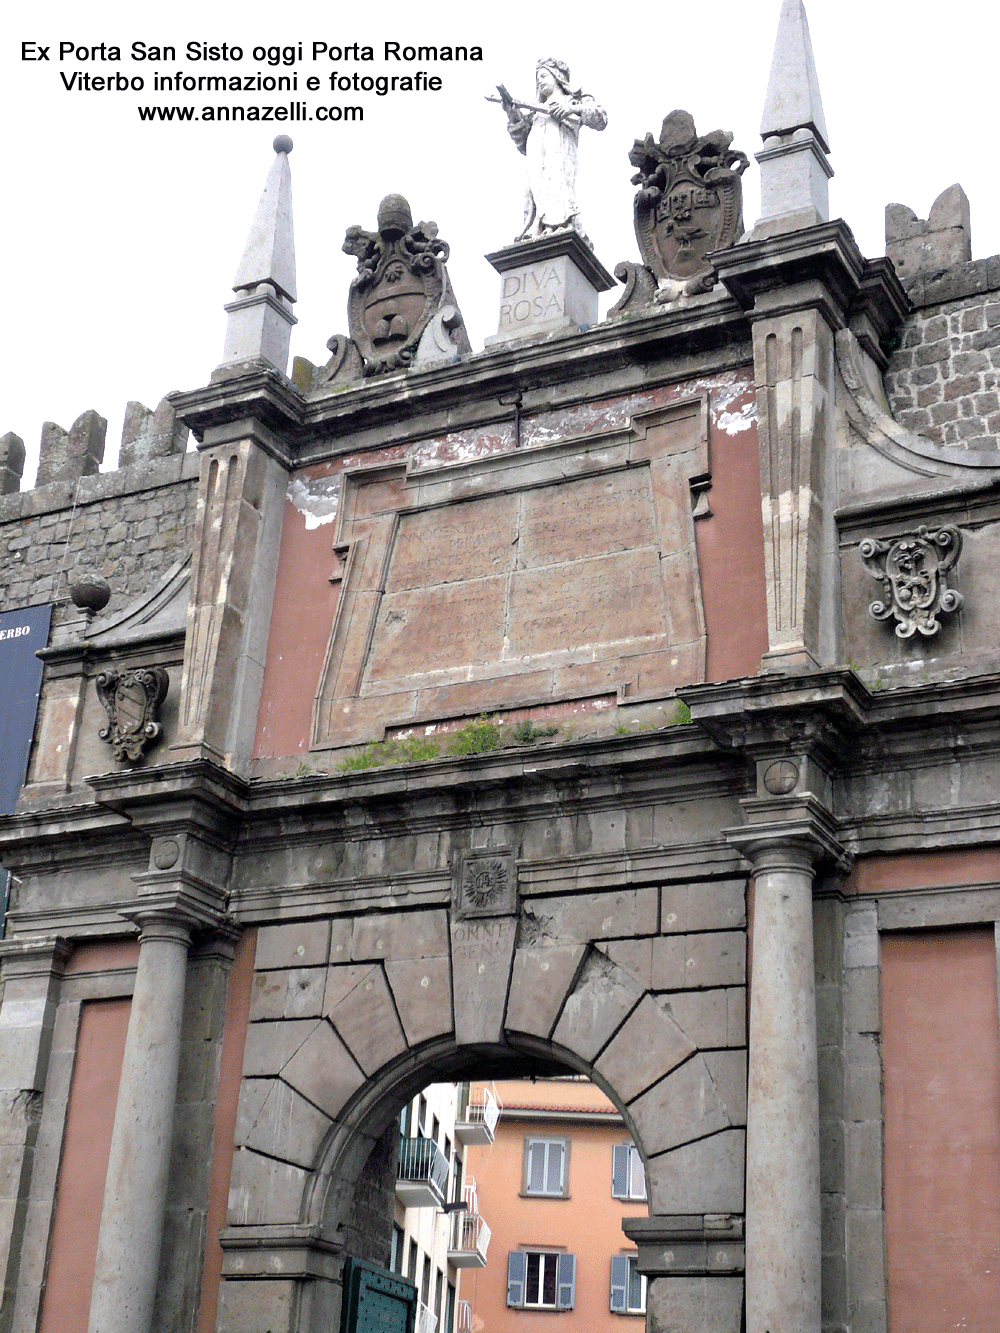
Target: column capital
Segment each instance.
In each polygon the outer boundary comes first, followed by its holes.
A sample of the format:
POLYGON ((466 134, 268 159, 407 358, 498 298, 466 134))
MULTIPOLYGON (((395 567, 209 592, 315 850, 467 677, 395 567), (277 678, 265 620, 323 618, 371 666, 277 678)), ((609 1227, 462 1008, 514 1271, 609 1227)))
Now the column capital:
POLYGON ((227 921, 220 901, 213 902, 206 894, 193 892, 186 885, 178 884, 153 893, 144 894, 132 902, 118 909, 119 915, 139 926, 141 943, 154 938, 183 940, 186 948, 196 930, 215 930, 225 927, 227 921))
POLYGON ((748 819, 747 825, 722 830, 723 837, 754 865, 754 871, 787 869, 814 872, 816 865, 822 861, 832 862, 838 871, 847 873, 854 859, 840 843, 836 822, 828 810, 810 793, 795 796, 764 798, 757 797, 743 798, 740 803, 748 819))

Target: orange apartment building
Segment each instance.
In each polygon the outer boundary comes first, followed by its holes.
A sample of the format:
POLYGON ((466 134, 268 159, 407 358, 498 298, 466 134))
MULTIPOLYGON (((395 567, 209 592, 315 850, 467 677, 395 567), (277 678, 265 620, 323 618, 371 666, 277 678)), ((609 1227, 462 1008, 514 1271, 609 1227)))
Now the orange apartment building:
POLYGON ((645 1279, 635 1270, 636 1250, 623 1233, 622 1218, 647 1216, 644 1166, 617 1110, 597 1086, 582 1077, 499 1082, 492 1086, 503 1108, 492 1145, 466 1148, 466 1171, 476 1179, 479 1207, 493 1230, 486 1267, 463 1273, 462 1295, 471 1308, 471 1333, 551 1333, 555 1315, 558 1328, 577 1327, 591 1333, 623 1333, 623 1317, 645 1313, 645 1279))

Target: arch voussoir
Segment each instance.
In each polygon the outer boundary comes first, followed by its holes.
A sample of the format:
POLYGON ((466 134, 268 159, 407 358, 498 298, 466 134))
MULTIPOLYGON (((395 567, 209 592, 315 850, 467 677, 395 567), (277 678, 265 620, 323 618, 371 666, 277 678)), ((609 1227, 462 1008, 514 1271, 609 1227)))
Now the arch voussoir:
POLYGON ((695 1045, 652 995, 647 994, 627 1018, 596 1061, 595 1068, 616 1090, 621 1100, 629 1103, 689 1057, 695 1051, 695 1045))
POLYGON ((346 971, 356 974, 353 985, 341 996, 339 986, 333 985, 335 1001, 328 998, 323 1010, 364 1072, 368 1076, 407 1050, 407 1044, 381 964, 330 969, 331 980, 335 981, 337 972, 346 971))
POLYGON ((542 1038, 548 1037, 557 1021, 567 995, 573 984, 586 950, 585 944, 555 944, 534 947, 518 948, 515 954, 504 1026, 508 1032, 519 1032, 542 1038))
POLYGON ((280 1079, 244 1079, 240 1092, 234 1141, 236 1147, 245 1147, 308 1169, 312 1166, 333 1122, 328 1115, 280 1079))
POLYGON ((455 1035, 459 1044, 496 1044, 502 1040, 503 1024, 517 934, 517 920, 509 915, 453 921, 450 927, 451 957, 455 1035))
POLYGON ((453 1032, 451 971, 449 959, 446 955, 385 962, 385 970, 406 1041, 411 1048, 453 1032))
POLYGON ((614 963, 603 950, 591 946, 572 990, 567 997, 557 1024, 552 1034, 554 1041, 574 1052, 590 1064, 642 999, 643 989, 632 976, 614 963))

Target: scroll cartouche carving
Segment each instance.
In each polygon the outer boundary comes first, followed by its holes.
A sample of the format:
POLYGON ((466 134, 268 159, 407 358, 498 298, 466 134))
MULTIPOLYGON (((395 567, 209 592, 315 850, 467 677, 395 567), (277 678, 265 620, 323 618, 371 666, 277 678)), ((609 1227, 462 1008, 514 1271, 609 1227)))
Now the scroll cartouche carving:
MULTIPOLYGON (((348 228, 342 249, 357 258, 358 274, 352 283, 347 303, 350 334, 360 353, 365 377, 408 368, 416 357, 425 331, 437 313, 445 314, 446 333, 436 328, 437 344, 450 335, 454 359, 472 349, 445 269, 450 247, 438 237, 437 223, 424 221, 414 225, 408 201, 400 195, 389 195, 379 204, 377 232, 369 232, 356 225, 348 228)), ((446 349, 435 344, 441 360, 446 349)))
POLYGON ((94 679, 98 695, 108 715, 109 723, 98 734, 110 743, 117 759, 126 758, 134 762, 141 757, 145 749, 161 736, 163 729, 157 718, 159 708, 166 695, 169 682, 168 673, 163 667, 126 669, 122 671, 110 670, 101 673, 94 679))
POLYGON ((947 575, 957 561, 962 548, 962 535, 956 527, 946 526, 933 530, 921 525, 916 532, 888 539, 865 539, 859 548, 862 561, 867 571, 882 583, 884 598, 870 603, 869 612, 876 620, 896 619, 895 632, 899 638, 910 638, 917 632, 925 636, 934 636, 940 629, 939 615, 960 610, 964 601, 962 594, 947 586, 947 575))

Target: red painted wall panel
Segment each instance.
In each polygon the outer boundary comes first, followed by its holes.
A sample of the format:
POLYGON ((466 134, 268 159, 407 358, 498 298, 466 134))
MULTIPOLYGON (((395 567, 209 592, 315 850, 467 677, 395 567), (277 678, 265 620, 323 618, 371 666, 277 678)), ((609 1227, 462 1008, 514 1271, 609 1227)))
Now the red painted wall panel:
POLYGON ((993 927, 911 932, 884 936, 882 950, 882 1000, 885 1131, 885 1193, 890 1323, 890 1333, 994 1333, 1000 1326, 1000 1036, 998 1032, 997 970, 993 927))
POLYGON ((38 1333, 87 1333, 90 1303, 109 1152, 131 1002, 125 998, 87 1002, 82 1009, 58 1181, 47 1278, 38 1333))

